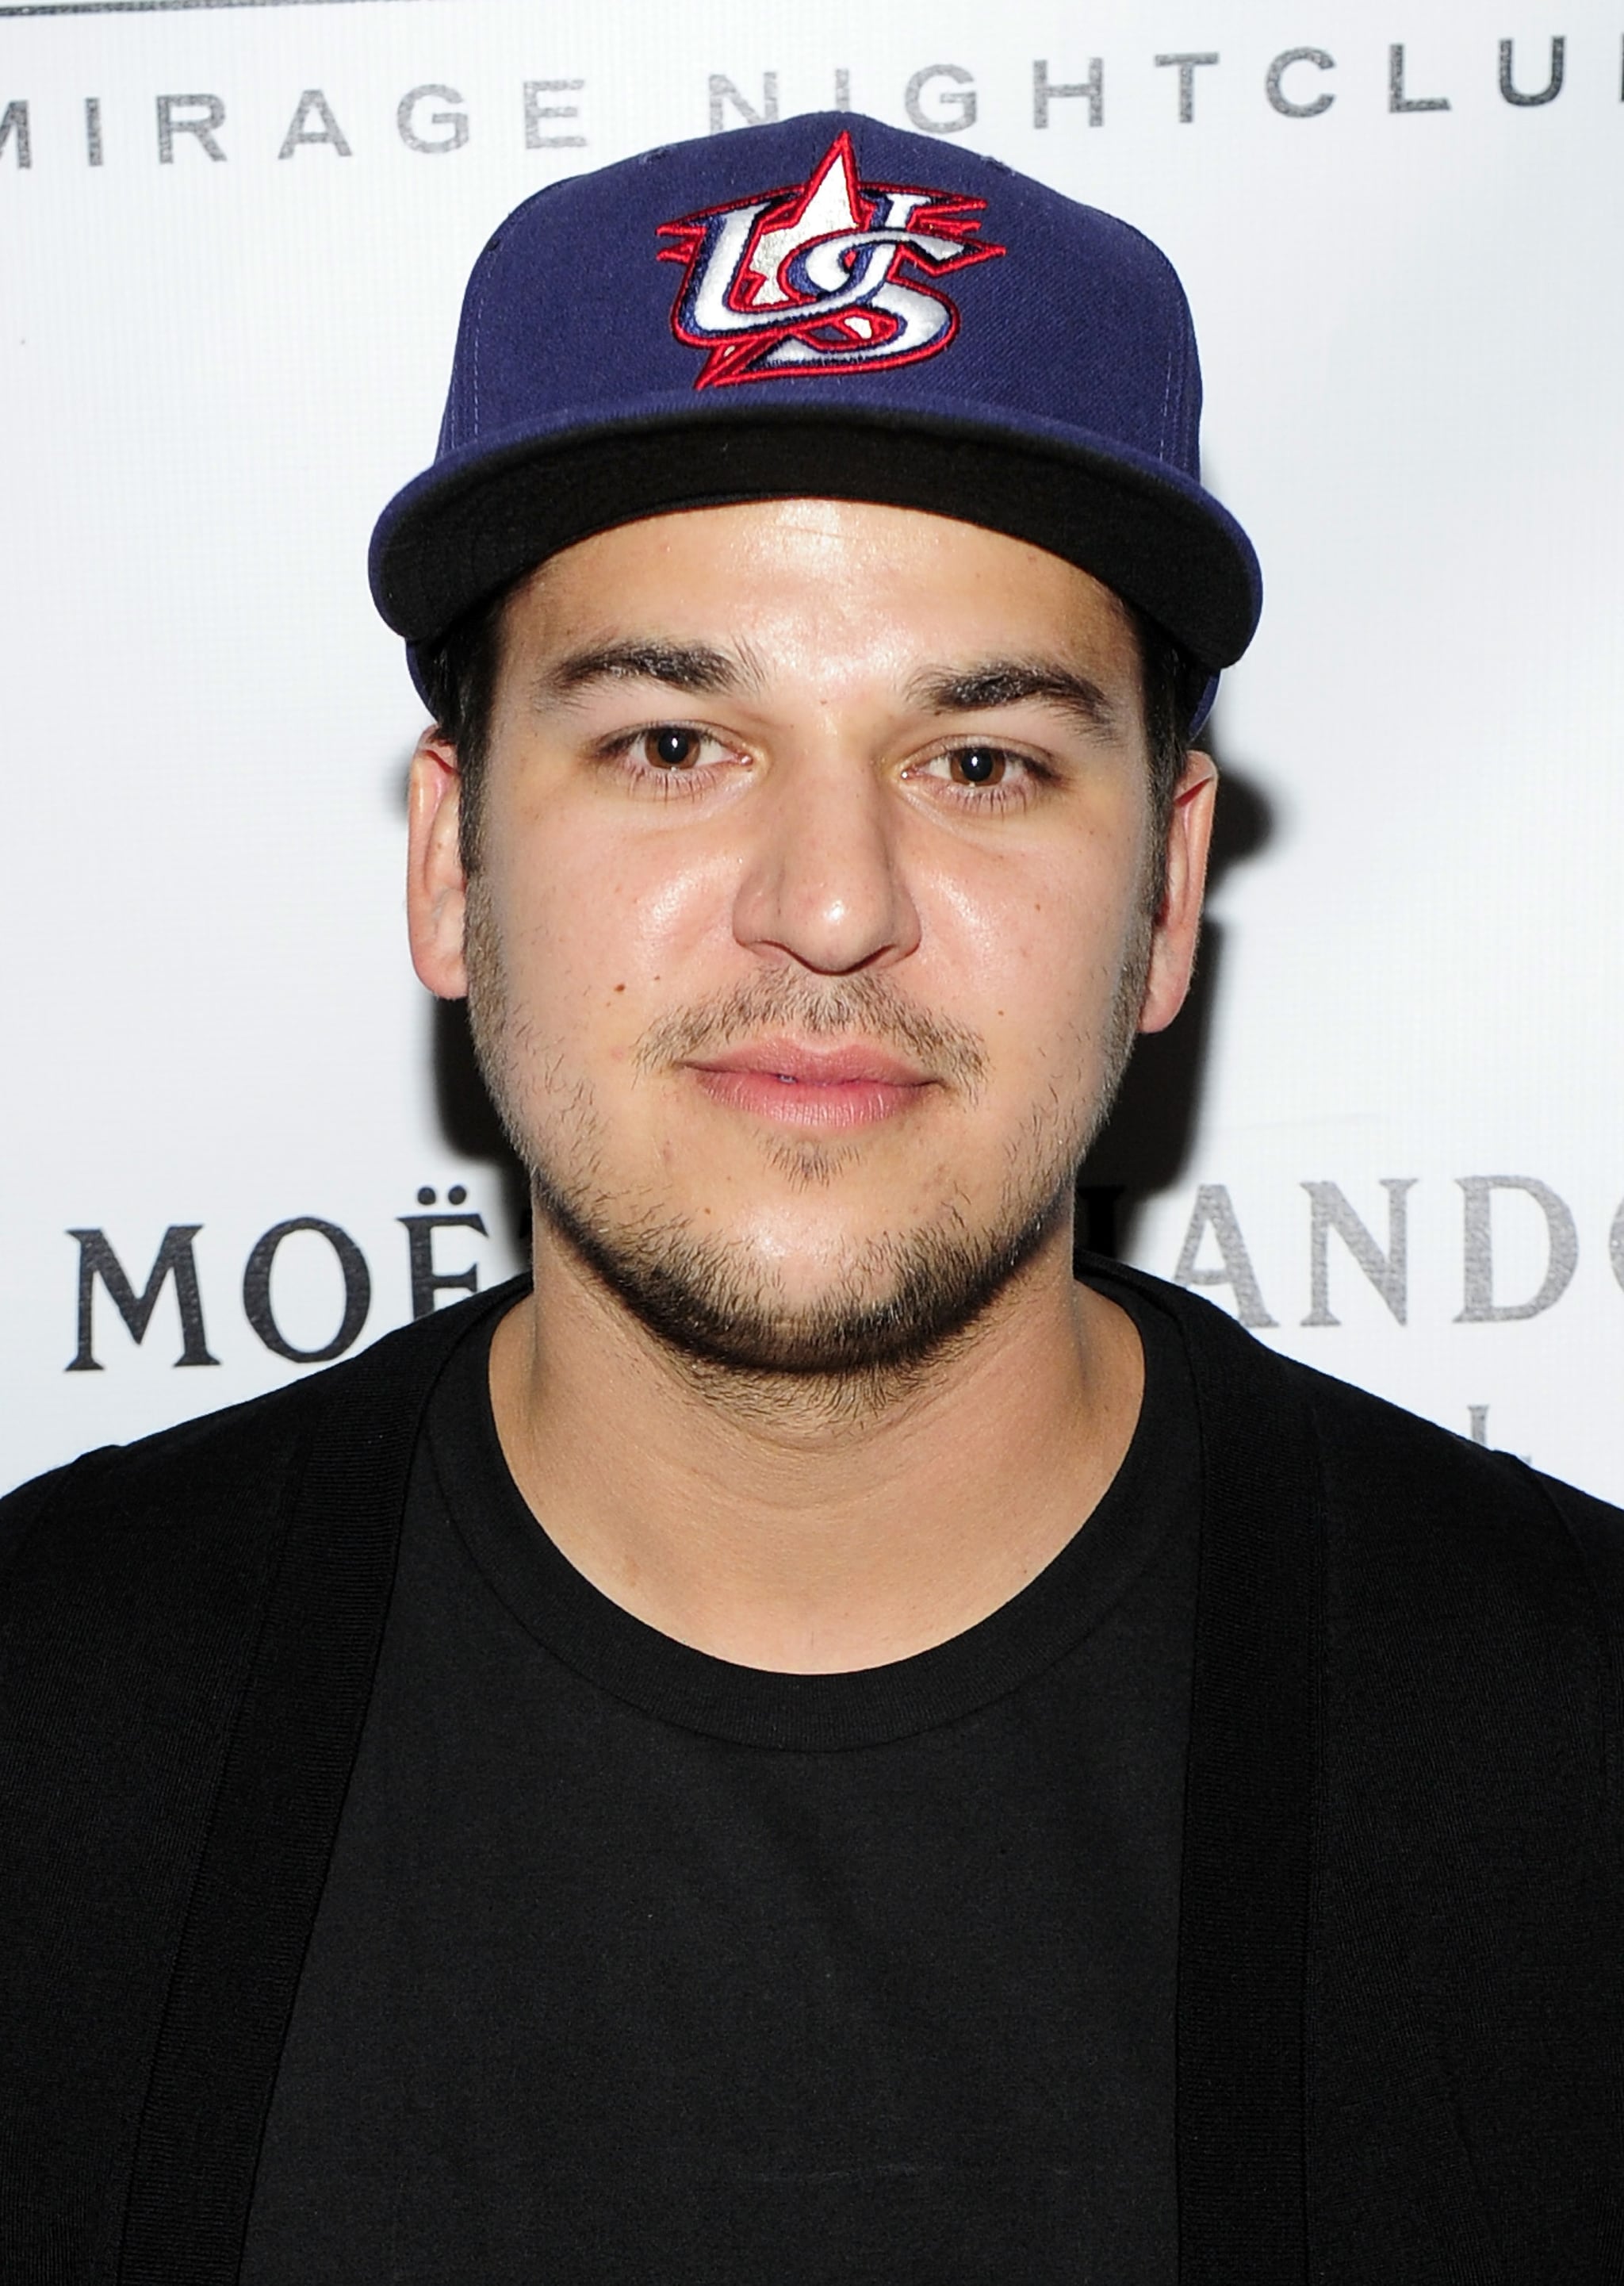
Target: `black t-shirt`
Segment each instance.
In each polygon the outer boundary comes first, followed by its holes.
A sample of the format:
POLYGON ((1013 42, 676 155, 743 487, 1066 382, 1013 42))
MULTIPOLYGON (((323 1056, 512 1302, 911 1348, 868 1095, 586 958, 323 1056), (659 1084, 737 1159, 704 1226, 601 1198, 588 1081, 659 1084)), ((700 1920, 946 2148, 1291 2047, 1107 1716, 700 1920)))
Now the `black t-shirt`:
POLYGON ((1181 1336, 1154 1301, 1110 1287, 1140 1327, 1147 1394, 1129 1454, 1088 1523, 1022 1593, 962 1636, 910 1659, 857 1674, 790 1676, 736 1667, 669 1640, 606 1599, 553 1547, 507 1474, 489 1407, 487 1322, 461 1344, 435 1391, 415 1466, 380 1674, 276 2088, 250 2224, 244 2286, 762 2286, 762 2281, 1171 2286, 1175 2274, 1173 2030, 1180 1837, 1194 1614, 1200 1466, 1181 1336))

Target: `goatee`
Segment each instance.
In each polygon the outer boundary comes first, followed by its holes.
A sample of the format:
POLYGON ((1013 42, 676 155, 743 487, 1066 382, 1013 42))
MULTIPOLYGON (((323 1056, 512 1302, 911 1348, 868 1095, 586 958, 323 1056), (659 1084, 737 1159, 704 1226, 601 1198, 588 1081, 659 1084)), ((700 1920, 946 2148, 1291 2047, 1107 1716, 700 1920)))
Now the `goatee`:
MULTIPOLYGON (((994 1214, 973 1218, 968 1192, 945 1194, 923 1223, 858 1244, 832 1282, 812 1300, 790 1301, 777 1271, 733 1240, 706 1236, 684 1217, 613 1194, 606 1182, 603 1123, 585 1088, 537 1065, 528 1030, 514 1022, 489 902, 477 873, 467 888, 467 954, 470 1016, 478 1062, 510 1139, 529 1173, 537 1215, 600 1283, 663 1344, 700 1371, 763 1383, 820 1379, 878 1394, 914 1377, 970 1330, 1065 1216, 1079 1163, 1108 1111, 1135 1033, 1150 945, 1148 923, 1126 947, 1094 1093, 1069 1107, 1055 1100, 1033 1114, 1008 1154, 994 1214), (544 1134, 533 1108, 540 1101, 553 1107, 544 1134)), ((633 1050, 633 1068, 651 1077, 704 1052, 772 1034, 858 1037, 898 1050, 969 1100, 982 1092, 990 1065, 985 1044, 973 1032, 910 1005, 882 973, 831 979, 781 968, 652 1025, 633 1050)), ((809 1188, 836 1183, 853 1145, 796 1138, 770 1147, 772 1172, 809 1188)))

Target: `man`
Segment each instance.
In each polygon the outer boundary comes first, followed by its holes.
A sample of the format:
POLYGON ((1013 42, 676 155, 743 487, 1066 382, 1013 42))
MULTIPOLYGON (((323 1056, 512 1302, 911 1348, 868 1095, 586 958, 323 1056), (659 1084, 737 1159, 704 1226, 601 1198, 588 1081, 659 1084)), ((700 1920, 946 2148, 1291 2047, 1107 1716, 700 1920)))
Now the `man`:
POLYGON ((10 2278, 293 2280, 1573 2281, 1624 2277, 1618 2154, 1619 1520, 1610 1510, 1265 1352, 1204 1304, 1072 1251, 1072 1186, 1135 1034, 1173 1020, 1193 962, 1215 774, 1189 742, 1259 607, 1251 550, 1196 478, 1197 367, 1177 280, 1138 235, 977 156, 840 115, 666 150, 545 192, 498 232, 471 282, 438 458, 379 525, 373 586, 436 718, 413 761, 408 904, 417 969, 435 993, 467 996, 483 1067, 534 1187, 534 1281, 452 1309, 294 1391, 45 1478, 9 1504, 14 2054, 0 2211, 10 2278))

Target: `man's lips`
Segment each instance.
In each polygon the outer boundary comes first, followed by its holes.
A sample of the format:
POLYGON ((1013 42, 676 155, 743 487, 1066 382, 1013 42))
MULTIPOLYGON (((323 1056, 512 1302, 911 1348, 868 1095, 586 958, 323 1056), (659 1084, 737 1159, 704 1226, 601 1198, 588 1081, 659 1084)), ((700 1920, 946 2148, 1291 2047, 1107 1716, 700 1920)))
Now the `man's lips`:
POLYGON ((694 1058, 694 1068, 709 1071, 763 1074, 785 1081, 809 1085, 837 1085, 867 1081, 888 1085, 917 1087, 930 1084, 930 1075, 914 1063, 874 1043, 858 1041, 831 1044, 804 1043, 781 1037, 753 1041, 715 1053, 694 1058))
POLYGON ((893 1052, 867 1042, 819 1044, 771 1038, 697 1057, 687 1066, 710 1099, 791 1126, 845 1129, 875 1123, 914 1106, 935 1084, 932 1076, 893 1052))

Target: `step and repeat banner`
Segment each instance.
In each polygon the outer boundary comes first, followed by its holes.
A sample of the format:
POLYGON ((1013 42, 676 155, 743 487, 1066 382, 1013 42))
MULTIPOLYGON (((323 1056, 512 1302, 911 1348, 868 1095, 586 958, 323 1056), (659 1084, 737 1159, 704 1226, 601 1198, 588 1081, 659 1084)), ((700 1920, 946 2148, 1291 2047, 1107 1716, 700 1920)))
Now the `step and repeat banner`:
POLYGON ((1176 1031, 1147 1045, 1083 1181, 1094 1240, 1204 1292, 1278 1348, 1624 1500, 1624 1162, 1621 443, 1624 12, 1589 0, 1096 0, 1096 4, 625 0, 592 11, 523 0, 79 0, 0 10, 6 1156, 0 1201, 0 1483, 276 1384, 517 1265, 522 1200, 472 1080, 460 1024, 415 984, 403 941, 401 797, 420 710, 365 592, 365 547, 377 508, 430 452, 465 274, 500 216, 539 185, 653 144, 842 104, 977 146, 1139 225, 1171 253, 1192 296, 1208 380, 1208 476, 1257 540, 1268 587, 1263 630, 1212 726, 1228 793, 1200 989, 1176 1031))

